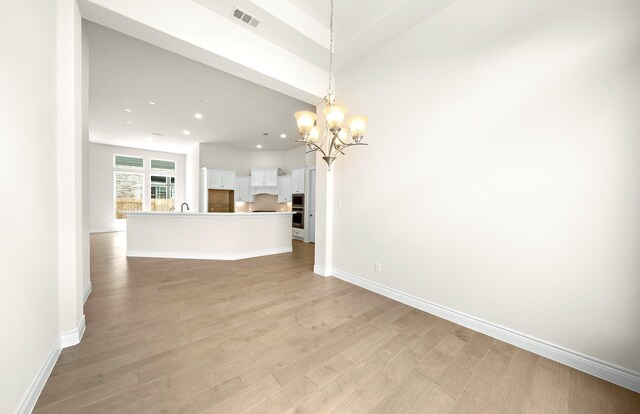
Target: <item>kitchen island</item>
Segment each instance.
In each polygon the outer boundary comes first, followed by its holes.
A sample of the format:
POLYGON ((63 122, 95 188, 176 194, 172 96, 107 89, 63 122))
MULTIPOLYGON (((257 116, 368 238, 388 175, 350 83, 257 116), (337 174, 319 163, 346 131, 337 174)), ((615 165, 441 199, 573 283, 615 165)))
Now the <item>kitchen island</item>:
POLYGON ((292 251, 291 228, 292 212, 239 213, 143 212, 127 212, 127 257, 147 257, 193 259, 234 260, 290 252, 292 251))

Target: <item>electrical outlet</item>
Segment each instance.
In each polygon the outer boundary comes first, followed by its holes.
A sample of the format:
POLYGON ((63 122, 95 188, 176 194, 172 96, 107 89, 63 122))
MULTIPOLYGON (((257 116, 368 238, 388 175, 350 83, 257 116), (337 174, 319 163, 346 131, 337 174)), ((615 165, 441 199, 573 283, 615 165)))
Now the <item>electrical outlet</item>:
POLYGON ((381 264, 376 262, 375 265, 375 270, 377 273, 381 273, 382 271, 382 269, 381 264))

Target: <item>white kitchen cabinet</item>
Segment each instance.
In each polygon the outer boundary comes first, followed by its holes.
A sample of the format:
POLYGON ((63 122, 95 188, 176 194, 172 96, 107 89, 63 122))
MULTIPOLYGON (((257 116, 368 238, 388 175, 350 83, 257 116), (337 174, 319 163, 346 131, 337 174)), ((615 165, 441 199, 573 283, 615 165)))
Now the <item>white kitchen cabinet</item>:
POLYGON ((272 187, 276 187, 278 183, 278 168, 267 168, 265 169, 251 169, 251 186, 254 187, 265 186, 272 187))
POLYGON ((304 184, 305 168, 303 167, 301 168, 296 168, 292 170, 291 189, 292 194, 304 194, 305 189, 304 188, 304 184))
POLYGON ((250 184, 250 176, 236 176, 236 183, 234 197, 236 202, 254 202, 254 197, 252 194, 250 184))
POLYGON ((303 240, 304 238, 304 230, 299 228, 292 228, 292 238, 303 240))
POLYGON ((222 188, 229 189, 233 189, 235 186, 235 179, 236 175, 235 171, 222 171, 222 188))
POLYGON ((278 182, 278 202, 291 202, 291 197, 292 193, 291 188, 292 176, 281 176, 277 178, 278 182))
POLYGON ((220 170, 212 169, 207 169, 207 185, 208 189, 219 189, 234 190, 235 186, 235 178, 236 174, 235 171, 220 170))

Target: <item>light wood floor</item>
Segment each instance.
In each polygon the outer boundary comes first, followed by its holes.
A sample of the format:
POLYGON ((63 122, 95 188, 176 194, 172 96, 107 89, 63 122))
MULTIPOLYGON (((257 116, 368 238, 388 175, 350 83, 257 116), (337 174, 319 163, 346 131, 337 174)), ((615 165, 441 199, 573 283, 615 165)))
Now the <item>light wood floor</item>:
POLYGON ((239 413, 325 413, 409 413, 640 413, 640 395, 336 279, 316 276, 312 273, 313 246, 295 241, 293 253, 232 262, 189 260, 126 258, 124 233, 92 235, 91 272, 93 291, 85 307, 87 329, 81 344, 63 351, 38 401, 35 413, 239 413))

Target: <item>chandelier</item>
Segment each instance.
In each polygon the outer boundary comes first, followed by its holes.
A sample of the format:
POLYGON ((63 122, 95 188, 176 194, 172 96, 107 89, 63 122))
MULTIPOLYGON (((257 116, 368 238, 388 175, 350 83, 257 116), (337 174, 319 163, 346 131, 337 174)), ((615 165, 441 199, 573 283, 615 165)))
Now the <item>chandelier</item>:
POLYGON ((347 147, 367 144, 362 142, 368 118, 362 115, 349 118, 346 123, 348 127, 343 127, 344 118, 348 107, 336 104, 334 92, 332 86, 334 81, 333 72, 334 34, 333 20, 334 12, 334 0, 331 0, 330 27, 329 68, 329 87, 324 98, 325 106, 323 112, 326 118, 325 126, 322 132, 316 124, 317 118, 316 113, 308 111, 299 111, 294 114, 296 119, 300 137, 296 142, 304 142, 308 147, 307 153, 319 151, 328 165, 328 170, 331 170, 331 166, 338 154, 344 155, 344 151, 347 147), (348 139, 351 134, 351 140, 348 139))

